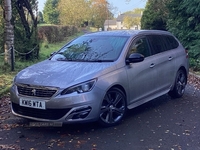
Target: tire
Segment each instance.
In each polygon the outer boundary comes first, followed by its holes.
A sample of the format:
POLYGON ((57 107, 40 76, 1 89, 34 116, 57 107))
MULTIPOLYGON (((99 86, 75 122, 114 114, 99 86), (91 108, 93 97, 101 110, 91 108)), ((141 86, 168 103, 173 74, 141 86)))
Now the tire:
POLYGON ((173 90, 169 92, 169 95, 173 98, 178 98, 182 97, 185 91, 185 89, 187 82, 187 78, 186 74, 183 70, 179 70, 177 73, 175 81, 173 90))
POLYGON ((117 125, 122 119, 125 115, 127 109, 126 98, 125 94, 119 89, 117 88, 111 88, 106 94, 102 102, 99 119, 99 122, 102 126, 107 127, 117 125))

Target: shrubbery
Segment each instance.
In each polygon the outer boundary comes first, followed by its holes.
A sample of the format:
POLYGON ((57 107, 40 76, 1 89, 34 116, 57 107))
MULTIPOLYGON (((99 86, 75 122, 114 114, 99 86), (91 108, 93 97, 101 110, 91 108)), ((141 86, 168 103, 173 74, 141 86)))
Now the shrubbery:
POLYGON ((39 41, 45 41, 49 43, 53 43, 60 42, 66 40, 66 38, 77 33, 78 31, 78 29, 76 27, 72 26, 40 26, 38 29, 38 33, 39 41))
POLYGON ((167 30, 174 34, 180 41, 186 49, 188 49, 190 61, 190 67, 195 71, 200 71, 200 38, 199 40, 200 34, 200 17, 199 13, 200 11, 200 7, 196 7, 199 5, 199 1, 177 0, 161 0, 163 1, 155 0, 150 0, 152 1, 148 1, 144 12, 142 18, 141 22, 143 30, 144 29, 158 29, 167 30))

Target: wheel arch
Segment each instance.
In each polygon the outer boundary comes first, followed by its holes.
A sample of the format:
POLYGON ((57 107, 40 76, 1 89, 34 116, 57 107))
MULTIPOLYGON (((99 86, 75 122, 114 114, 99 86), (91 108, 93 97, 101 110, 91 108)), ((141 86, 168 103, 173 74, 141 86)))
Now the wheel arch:
POLYGON ((127 101, 127 94, 123 86, 122 86, 118 84, 117 85, 113 85, 113 86, 109 88, 109 90, 113 88, 117 88, 121 90, 123 92, 126 99, 127 101))
POLYGON ((186 76, 186 82, 188 79, 188 74, 186 68, 183 66, 181 66, 178 71, 181 70, 183 70, 186 76))
MULTIPOLYGON (((189 80, 187 79, 188 78, 188 74, 186 68, 184 66, 182 66, 177 71, 175 75, 178 73, 179 70, 183 70, 186 76, 186 83, 187 83, 187 80, 189 80)), ((175 80, 177 79, 175 77, 172 85, 170 91, 173 90, 174 87, 175 86, 175 80)), ((175 76, 176 77, 176 76, 175 76)))
POLYGON ((174 83, 173 88, 167 93, 173 98, 178 98, 182 97, 183 93, 184 94, 186 83, 187 85, 187 79, 188 81, 187 76, 188 78, 188 73, 185 67, 183 67, 183 66, 179 68, 176 74, 175 82, 174 83), (178 79, 180 74, 181 71, 185 76, 185 78, 184 77, 182 81, 182 78, 181 81, 178 79), (180 84, 177 86, 177 85, 179 82, 180 84), (183 80, 185 79, 185 82, 183 80))

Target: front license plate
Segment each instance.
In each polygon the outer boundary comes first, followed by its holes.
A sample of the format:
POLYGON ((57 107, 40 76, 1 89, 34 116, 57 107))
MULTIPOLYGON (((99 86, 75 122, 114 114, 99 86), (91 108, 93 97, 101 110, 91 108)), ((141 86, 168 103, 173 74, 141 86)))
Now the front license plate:
POLYGON ((30 127, 62 127, 62 122, 30 122, 29 126, 30 124, 30 127))
POLYGON ((45 102, 43 101, 35 100, 21 99, 20 100, 20 106, 22 106, 31 108, 42 109, 46 109, 45 102))

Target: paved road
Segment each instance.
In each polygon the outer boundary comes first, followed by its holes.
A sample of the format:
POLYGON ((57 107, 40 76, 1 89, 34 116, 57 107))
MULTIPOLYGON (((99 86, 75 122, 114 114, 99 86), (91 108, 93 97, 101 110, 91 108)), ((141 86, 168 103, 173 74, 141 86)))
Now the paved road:
POLYGON ((180 99, 171 99, 167 94, 148 103, 129 111, 126 117, 121 124, 115 127, 103 128, 95 123, 68 125, 64 125, 63 127, 59 127, 51 128, 53 127, 34 128, 29 126, 29 122, 24 119, 17 118, 8 113, 6 117, 1 116, 1 118, 8 118, 5 120, 1 119, 0 130, 1 128, 0 137, 0 149, 10 149, 33 150, 57 149, 76 150, 196 150, 200 149, 200 91, 196 90, 192 85, 188 85, 184 97, 180 99))

